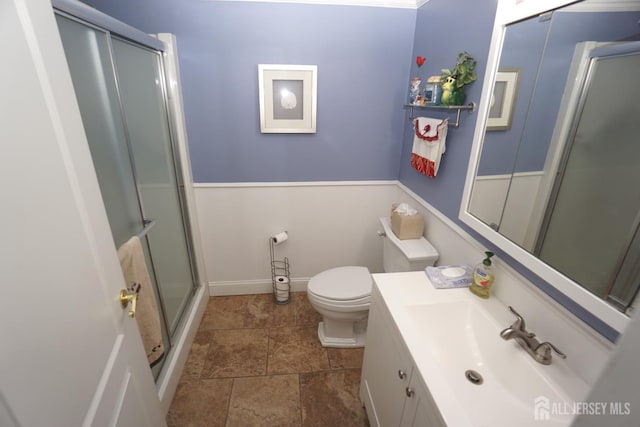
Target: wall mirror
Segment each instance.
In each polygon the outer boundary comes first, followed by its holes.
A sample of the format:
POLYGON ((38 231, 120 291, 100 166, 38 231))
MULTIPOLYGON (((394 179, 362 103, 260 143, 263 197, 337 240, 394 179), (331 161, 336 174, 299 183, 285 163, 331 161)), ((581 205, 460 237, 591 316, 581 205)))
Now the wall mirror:
POLYGON ((640 288, 640 122, 640 83, 637 77, 640 66, 640 0, 563 2, 528 0, 499 6, 488 64, 460 217, 463 221, 550 284, 574 305, 617 333, 621 333, 628 321, 626 314, 640 288))

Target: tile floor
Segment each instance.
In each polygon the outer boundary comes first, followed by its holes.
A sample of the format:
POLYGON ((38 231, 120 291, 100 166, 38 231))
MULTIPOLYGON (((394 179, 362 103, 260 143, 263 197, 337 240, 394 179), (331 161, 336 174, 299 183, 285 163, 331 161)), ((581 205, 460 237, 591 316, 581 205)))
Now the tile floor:
POLYGON ((317 339, 317 325, 321 318, 310 305, 304 293, 293 293, 288 305, 274 305, 271 294, 214 297, 210 298, 187 361, 178 388, 167 417, 168 427, 206 427, 223 426, 232 427, 275 426, 360 427, 369 425, 359 398, 359 388, 363 349, 345 349, 323 348, 317 339))

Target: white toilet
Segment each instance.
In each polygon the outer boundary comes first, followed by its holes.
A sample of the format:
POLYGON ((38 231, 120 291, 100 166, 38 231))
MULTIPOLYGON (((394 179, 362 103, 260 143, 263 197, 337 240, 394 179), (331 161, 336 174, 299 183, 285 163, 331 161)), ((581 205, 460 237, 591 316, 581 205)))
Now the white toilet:
MULTIPOLYGON (((307 289, 307 295, 311 304, 323 317, 323 321, 319 323, 318 335, 323 347, 363 347, 365 343, 367 320, 372 289, 372 278, 368 268, 357 266, 346 266, 334 268, 321 272, 310 279, 307 289)), ((405 240, 398 239, 392 231, 389 218, 379 218, 384 229, 383 262, 385 272, 419 271, 434 264, 439 255, 435 248, 424 238, 405 240)))

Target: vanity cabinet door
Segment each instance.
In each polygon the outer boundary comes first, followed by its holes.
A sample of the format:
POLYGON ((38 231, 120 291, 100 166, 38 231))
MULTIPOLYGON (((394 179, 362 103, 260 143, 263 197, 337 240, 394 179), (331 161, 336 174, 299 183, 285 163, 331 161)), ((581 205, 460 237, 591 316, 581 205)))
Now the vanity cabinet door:
POLYGON ((414 370, 410 383, 406 391, 406 400, 400 424, 400 427, 435 427, 446 426, 440 415, 438 410, 435 405, 428 390, 422 381, 416 370, 414 370))
POLYGON ((371 426, 380 427, 398 426, 401 419, 406 397, 406 389, 409 385, 412 367, 412 362, 386 309, 372 302, 369 315, 366 347, 364 356, 360 394, 361 399, 364 403, 371 426))

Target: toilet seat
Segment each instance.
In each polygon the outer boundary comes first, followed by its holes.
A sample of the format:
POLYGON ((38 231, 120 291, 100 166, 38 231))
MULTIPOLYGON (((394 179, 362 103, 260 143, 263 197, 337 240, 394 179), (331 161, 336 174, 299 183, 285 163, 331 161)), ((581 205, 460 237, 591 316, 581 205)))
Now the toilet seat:
POLYGON ((347 300, 339 300, 331 299, 316 295, 313 292, 307 291, 308 299, 318 306, 330 310, 344 312, 348 312, 368 308, 370 304, 371 296, 369 295, 362 298, 347 300))
POLYGON ((346 266, 330 269, 322 272, 316 275, 309 281, 307 291, 320 299, 331 301, 339 304, 341 302, 350 303, 367 303, 370 297, 372 290, 372 280, 370 272, 366 267, 356 266, 346 266))

